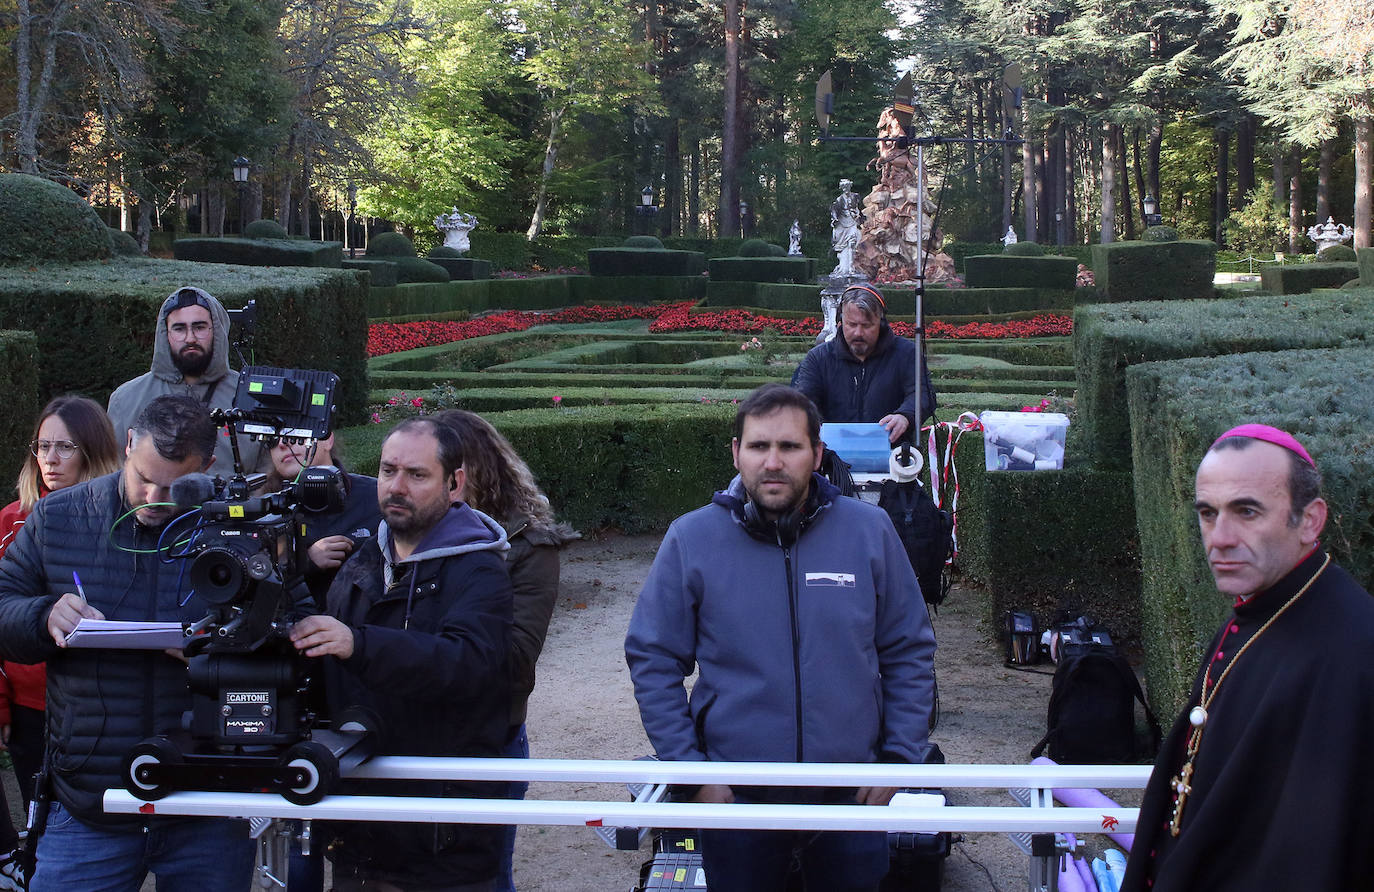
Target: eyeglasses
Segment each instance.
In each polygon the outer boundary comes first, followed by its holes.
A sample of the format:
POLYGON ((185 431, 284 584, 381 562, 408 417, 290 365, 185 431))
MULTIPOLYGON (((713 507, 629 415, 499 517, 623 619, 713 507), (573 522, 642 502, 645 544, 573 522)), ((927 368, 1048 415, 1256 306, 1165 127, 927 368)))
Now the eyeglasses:
POLYGON ((198 321, 189 324, 181 322, 174 323, 168 326, 169 337, 179 340, 185 340, 192 336, 199 340, 208 338, 212 331, 212 324, 207 321, 198 321))
POLYGON ((30 443, 30 450, 34 457, 41 459, 50 452, 55 452, 59 459, 64 460, 71 459, 81 448, 74 442, 67 440, 52 441, 46 440, 35 440, 30 443))

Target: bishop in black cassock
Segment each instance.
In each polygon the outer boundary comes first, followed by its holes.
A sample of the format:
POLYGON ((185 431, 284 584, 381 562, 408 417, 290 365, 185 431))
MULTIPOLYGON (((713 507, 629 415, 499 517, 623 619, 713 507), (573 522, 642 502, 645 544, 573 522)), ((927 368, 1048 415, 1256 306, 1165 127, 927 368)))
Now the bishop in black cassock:
POLYGON ((1325 503, 1314 497, 1304 510, 1301 523, 1293 524, 1288 498, 1287 468, 1293 463, 1270 443, 1316 466, 1290 435, 1249 424, 1250 433, 1222 435, 1200 468, 1197 506, 1208 558, 1220 591, 1236 596, 1236 604, 1206 652, 1188 703, 1167 736, 1145 792, 1123 890, 1374 890, 1374 598, 1331 559, 1314 539, 1325 523, 1325 503), (1220 484, 1203 473, 1216 454, 1224 466, 1220 484), (1266 462, 1280 457, 1277 479, 1264 478, 1266 462), (1218 447, 1230 435, 1264 442, 1218 447))

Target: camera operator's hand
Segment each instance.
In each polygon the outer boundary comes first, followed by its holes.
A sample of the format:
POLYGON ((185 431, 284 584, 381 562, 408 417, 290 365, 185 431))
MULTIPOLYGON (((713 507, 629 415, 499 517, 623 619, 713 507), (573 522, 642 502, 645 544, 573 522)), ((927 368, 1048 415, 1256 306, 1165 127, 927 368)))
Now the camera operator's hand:
POLYGON ((104 619, 103 613, 90 605, 78 595, 70 592, 64 594, 53 606, 48 617, 46 627, 58 647, 65 647, 67 637, 82 618, 104 619))
POLYGON ((354 638, 352 630, 338 619, 325 615, 311 615, 293 624, 290 637, 296 649, 311 657, 330 655, 346 660, 352 656, 354 647, 354 638))
POLYGON ((308 548, 308 556, 314 566, 322 570, 329 570, 339 567, 353 551, 353 541, 346 535, 337 535, 322 538, 308 548))

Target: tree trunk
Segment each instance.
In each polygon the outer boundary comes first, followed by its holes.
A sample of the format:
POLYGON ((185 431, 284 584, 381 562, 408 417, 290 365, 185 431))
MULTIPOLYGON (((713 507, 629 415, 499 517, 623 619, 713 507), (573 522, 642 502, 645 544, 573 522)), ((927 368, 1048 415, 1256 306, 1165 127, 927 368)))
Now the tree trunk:
POLYGON ((312 209, 311 190, 313 179, 313 147, 311 141, 307 139, 303 147, 302 184, 300 195, 300 213, 301 235, 308 239, 312 237, 312 209))
POLYGON ((1156 122, 1152 127, 1147 146, 1147 159, 1146 180, 1143 189, 1157 198, 1163 205, 1159 174, 1162 143, 1162 123, 1156 122))
POLYGON ((1330 191, 1333 156, 1333 149, 1331 140, 1324 140, 1320 146, 1316 201, 1316 224, 1323 224, 1331 214, 1330 203, 1330 191))
POLYGON ((732 235, 738 231, 738 207, 739 197, 738 170, 738 106, 740 73, 739 69, 741 20, 739 0, 725 0, 724 64, 725 68, 721 174, 718 214, 718 236, 732 235))
POLYGON ((1256 131, 1257 124, 1254 116, 1247 114, 1242 117, 1236 132, 1236 150, 1235 167, 1236 195, 1239 203, 1244 203, 1255 186, 1255 167, 1254 163, 1256 131))
MULTIPOLYGON (((1140 129, 1135 127, 1129 149, 1129 170, 1123 170, 1123 192, 1122 205, 1127 211, 1125 218, 1125 236, 1128 241, 1136 239, 1136 209, 1140 209, 1143 224, 1143 206, 1140 202, 1144 194, 1144 181, 1141 161, 1140 140, 1140 129), (1135 185, 1135 196, 1130 195, 1130 181, 1133 176, 1135 185)), ((1127 164, 1128 151, 1123 131, 1121 152, 1123 165, 1127 164)))
POLYGON ((1285 186, 1285 162, 1282 148, 1277 142, 1272 149, 1271 159, 1272 181, 1272 198, 1276 207, 1284 206, 1286 193, 1285 186))
POLYGON ((138 218, 135 236, 144 254, 149 252, 152 224, 152 217, 153 203, 147 199, 141 199, 138 204, 138 218))
MULTIPOLYGON (((1013 159, 1011 143, 1007 142, 1002 145, 1001 169, 1002 191, 1002 214, 999 235, 1003 235, 1013 226, 1014 202, 1014 186, 1012 181, 1013 159)), ((998 102, 1000 137, 1006 137, 1011 129, 1013 123, 1002 109, 1002 103, 998 102)), ((995 93, 1000 99, 1000 89, 995 93)))
POLYGON ((1119 161, 1117 155, 1118 141, 1117 126, 1108 124, 1103 126, 1102 132, 1100 224, 1100 243, 1107 244, 1114 242, 1116 220, 1116 179, 1119 161))
POLYGON ((689 149, 690 163, 687 202, 687 222, 686 229, 687 233, 694 236, 700 232, 701 153, 699 136, 694 131, 690 143, 689 149))
POLYGON ((59 13, 59 19, 51 22, 49 36, 43 47, 43 57, 36 90, 32 85, 33 41, 36 15, 32 13, 29 0, 17 0, 17 27, 15 40, 16 90, 16 115, 18 122, 16 137, 16 148, 21 172, 37 175, 39 155, 37 137, 39 126, 46 107, 57 65, 56 58, 57 42, 55 33, 66 13, 59 13))
POLYGON ((1038 206, 1039 198, 1037 191, 1036 164, 1039 154, 1036 142, 1033 138, 1029 127, 1030 115, 1028 108, 1023 108, 1023 120, 1022 125, 1025 139, 1022 145, 1022 186, 1025 223, 1024 239, 1028 241, 1037 241, 1038 206))
POLYGON ((548 187, 552 176, 559 148, 561 120, 567 110, 566 106, 555 109, 551 112, 549 133, 546 144, 546 150, 532 219, 527 231, 527 240, 532 242, 540 235, 547 210, 548 187))
POLYGON ((1229 171, 1230 149, 1230 132, 1219 128, 1216 132, 1216 152, 1215 188, 1213 207, 1213 238, 1219 246, 1225 245, 1225 224, 1229 216, 1229 171))
POLYGON ((1302 203, 1303 199, 1301 181, 1301 149, 1295 146, 1292 150, 1291 159, 1291 174, 1289 184, 1289 251, 1295 254, 1300 251, 1300 240, 1303 234, 1302 225, 1302 203))
POLYGON ((1371 178, 1374 173, 1374 122, 1374 110, 1366 107, 1354 121, 1354 156, 1355 178, 1353 247, 1358 248, 1370 248, 1373 243, 1371 239, 1371 215, 1374 210, 1374 182, 1371 178))
POLYGON ((665 174, 662 206, 659 213, 659 223, 660 235, 665 237, 675 235, 681 231, 680 215, 683 182, 681 157, 680 120, 675 117, 666 122, 664 153, 665 174))
POLYGON ((206 187, 206 215, 208 219, 208 232, 213 237, 223 237, 225 233, 226 203, 221 189, 215 185, 206 187))

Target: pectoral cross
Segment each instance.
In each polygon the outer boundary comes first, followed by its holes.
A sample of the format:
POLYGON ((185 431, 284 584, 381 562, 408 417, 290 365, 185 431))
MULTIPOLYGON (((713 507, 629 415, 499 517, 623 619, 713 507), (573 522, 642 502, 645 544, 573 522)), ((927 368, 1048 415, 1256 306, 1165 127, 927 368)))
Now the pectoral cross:
POLYGON ((1190 758, 1183 766, 1178 777, 1171 782, 1176 798, 1170 829, 1171 835, 1176 838, 1180 835, 1182 814, 1186 800, 1192 789, 1190 783, 1193 772, 1193 765, 1190 758))

